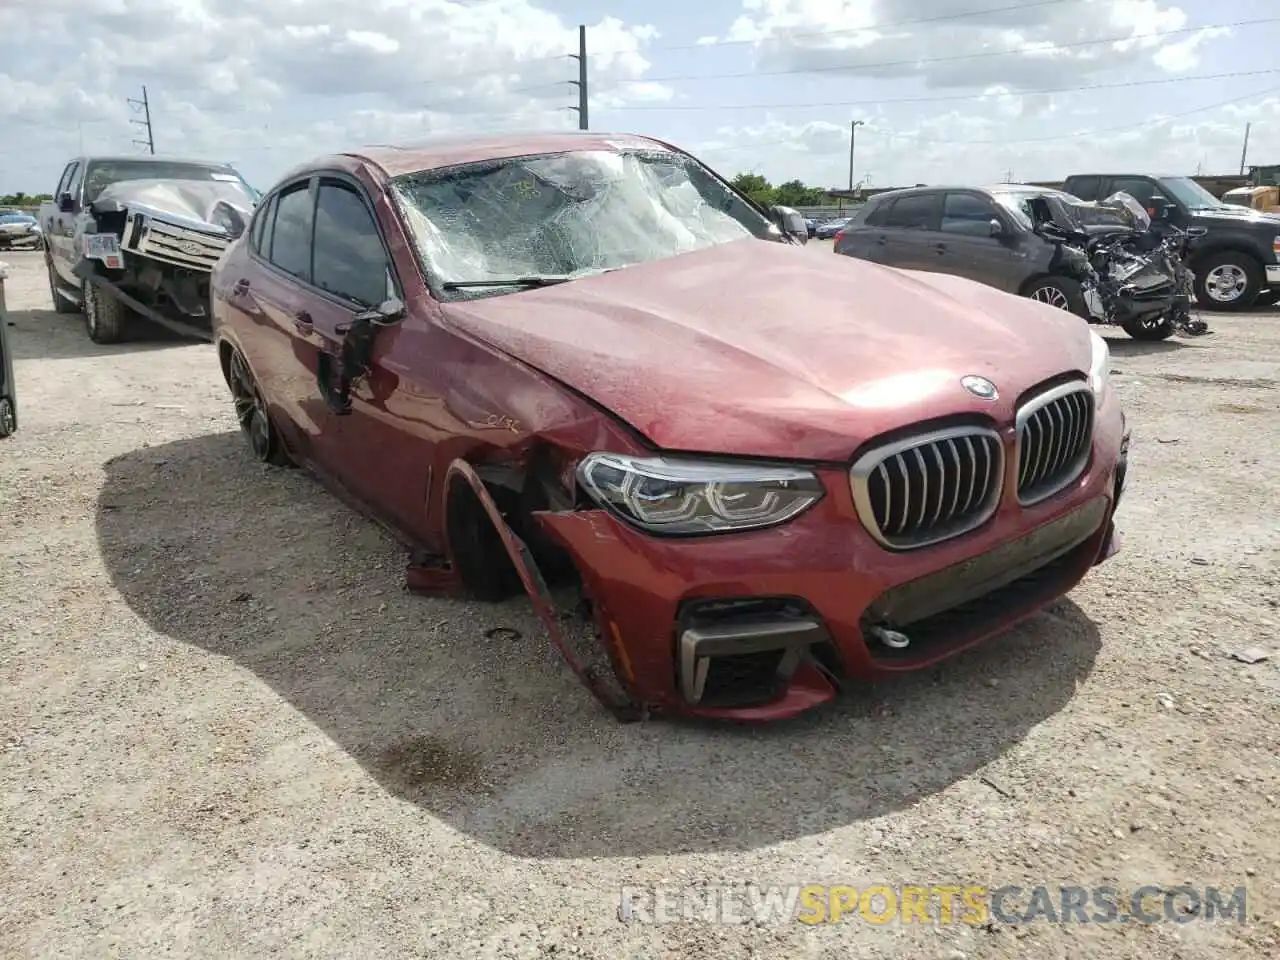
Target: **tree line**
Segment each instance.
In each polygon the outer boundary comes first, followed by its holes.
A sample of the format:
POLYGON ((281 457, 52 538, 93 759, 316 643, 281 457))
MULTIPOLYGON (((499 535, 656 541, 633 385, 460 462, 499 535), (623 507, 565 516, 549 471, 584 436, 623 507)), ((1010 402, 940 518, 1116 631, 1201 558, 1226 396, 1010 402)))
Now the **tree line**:
POLYGON ((824 206, 835 206, 837 201, 826 193, 822 188, 809 186, 798 180, 792 180, 774 186, 762 175, 748 173, 739 173, 730 181, 734 187, 749 197, 752 201, 765 208, 774 205, 793 207, 824 206))
POLYGON ((31 206, 37 206, 42 202, 48 200, 52 200, 52 194, 46 194, 28 195, 20 191, 16 193, 7 195, 0 195, 0 206, 16 207, 31 206))

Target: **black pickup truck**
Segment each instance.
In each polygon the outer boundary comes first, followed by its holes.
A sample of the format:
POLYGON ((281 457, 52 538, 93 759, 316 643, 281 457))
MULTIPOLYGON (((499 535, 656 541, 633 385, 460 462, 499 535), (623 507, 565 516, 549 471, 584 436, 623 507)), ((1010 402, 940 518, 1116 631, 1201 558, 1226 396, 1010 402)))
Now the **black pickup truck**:
POLYGON ((127 337, 135 318, 144 318, 192 337, 209 338, 209 278, 213 266, 248 223, 258 196, 231 166, 215 162, 135 155, 77 157, 66 164, 51 200, 42 204, 38 216, 43 231, 51 296, 57 313, 83 312, 88 335, 97 343, 115 342, 127 337))
POLYGON ((1233 311, 1245 309, 1257 303, 1274 302, 1280 292, 1280 216, 1223 203, 1189 177, 1134 174, 1093 174, 1069 176, 1061 189, 1085 201, 1098 201, 1120 191, 1129 194, 1145 206, 1154 223, 1164 220, 1190 233, 1194 240, 1189 264, 1194 274, 1196 300, 1202 308, 1233 311))

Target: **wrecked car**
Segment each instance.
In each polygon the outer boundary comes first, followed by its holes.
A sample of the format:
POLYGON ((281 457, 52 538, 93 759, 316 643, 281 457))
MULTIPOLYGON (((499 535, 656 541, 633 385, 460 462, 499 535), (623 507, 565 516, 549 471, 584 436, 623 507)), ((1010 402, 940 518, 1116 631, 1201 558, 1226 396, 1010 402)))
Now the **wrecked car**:
POLYGON ((675 146, 645 137, 587 133, 453 140, 415 148, 371 148, 308 162, 267 190, 248 229, 212 272, 215 350, 251 453, 265 463, 303 465, 407 543, 409 589, 498 599, 524 588, 567 664, 620 719, 663 713, 746 720, 785 718, 832 700, 841 684, 931 666, 1055 602, 1118 547, 1113 516, 1126 482, 1128 435, 1104 341, 1068 312, 954 276, 908 272, 850 258, 820 258, 800 247, 720 176, 675 146))
POLYGON ((212 267, 230 242, 241 234, 252 214, 257 195, 234 169, 225 164, 149 156, 84 157, 71 161, 64 170, 53 199, 41 205, 40 216, 47 244, 46 261, 51 295, 57 313, 83 312, 88 336, 97 343, 115 343, 127 338, 140 318, 195 338, 210 339, 209 278, 212 267))

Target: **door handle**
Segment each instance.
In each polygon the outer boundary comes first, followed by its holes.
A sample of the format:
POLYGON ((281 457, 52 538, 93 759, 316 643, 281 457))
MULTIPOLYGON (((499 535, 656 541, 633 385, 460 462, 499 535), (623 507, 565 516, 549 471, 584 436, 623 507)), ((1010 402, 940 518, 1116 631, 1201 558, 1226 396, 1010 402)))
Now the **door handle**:
POLYGON ((876 241, 875 241, 877 245, 885 245, 887 242, 887 238, 884 236, 879 236, 876 241))
POLYGON ((295 327, 299 333, 306 334, 310 334, 314 329, 314 325, 311 316, 306 310, 295 313, 294 320, 295 327))
POLYGON ((946 244, 941 242, 939 242, 934 244, 934 248, 936 253, 940 255, 945 253, 947 249, 946 244))

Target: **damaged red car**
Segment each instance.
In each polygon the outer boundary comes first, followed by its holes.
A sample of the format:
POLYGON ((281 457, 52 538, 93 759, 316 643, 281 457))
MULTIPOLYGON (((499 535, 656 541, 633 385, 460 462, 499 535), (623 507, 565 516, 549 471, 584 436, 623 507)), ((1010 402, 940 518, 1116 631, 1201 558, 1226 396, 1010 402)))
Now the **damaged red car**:
POLYGON ((407 543, 410 588, 499 598, 524 588, 572 669, 621 718, 661 713, 744 719, 785 718, 832 699, 841 684, 929 666, 984 640, 1064 595, 1117 547, 1113 516, 1125 485, 1128 437, 1104 342, 1074 315, 961 278, 814 255, 711 170, 675 146, 644 137, 580 133, 458 140, 411 148, 374 148, 318 159, 291 172, 266 193, 246 234, 226 252, 213 274, 215 347, 250 449, 262 461, 305 465, 407 543))

